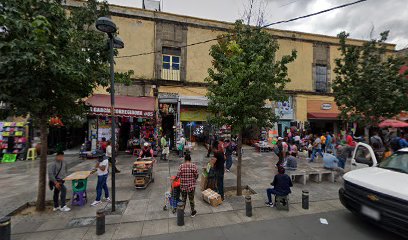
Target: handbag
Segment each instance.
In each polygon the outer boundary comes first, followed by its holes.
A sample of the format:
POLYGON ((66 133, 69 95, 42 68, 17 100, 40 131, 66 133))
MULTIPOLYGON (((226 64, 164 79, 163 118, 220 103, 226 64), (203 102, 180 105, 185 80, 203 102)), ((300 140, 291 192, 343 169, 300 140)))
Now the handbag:
MULTIPOLYGON (((53 190, 55 186, 54 187, 54 182, 50 180, 49 180, 48 184, 51 191, 53 190)), ((61 165, 56 175, 55 174, 55 178, 58 176, 62 168, 62 164, 63 165, 61 161, 61 165)))

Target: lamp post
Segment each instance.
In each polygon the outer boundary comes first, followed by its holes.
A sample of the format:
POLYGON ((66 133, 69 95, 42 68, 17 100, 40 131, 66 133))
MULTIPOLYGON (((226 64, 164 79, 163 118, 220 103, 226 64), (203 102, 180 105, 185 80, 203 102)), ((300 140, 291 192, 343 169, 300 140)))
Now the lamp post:
POLYGON ((111 126, 111 133, 112 155, 112 169, 111 173, 112 177, 111 181, 112 189, 112 212, 114 212, 116 207, 115 204, 116 197, 115 194, 116 189, 115 184, 115 175, 116 163, 115 158, 116 150, 115 119, 115 98, 114 75, 114 48, 124 48, 124 44, 122 40, 118 37, 113 36, 117 30, 116 24, 110 19, 106 17, 99 17, 96 22, 96 27, 98 30, 107 34, 109 38, 110 63, 110 71, 111 85, 110 89, 111 103, 111 117, 112 121, 111 126))

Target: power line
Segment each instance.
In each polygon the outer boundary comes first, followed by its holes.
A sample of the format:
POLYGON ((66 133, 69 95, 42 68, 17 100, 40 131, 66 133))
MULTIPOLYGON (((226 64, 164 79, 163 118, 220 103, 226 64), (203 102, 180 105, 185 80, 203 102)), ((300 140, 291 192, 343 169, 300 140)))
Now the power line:
MULTIPOLYGON (((337 6, 320 11, 313 13, 293 18, 287 20, 283 20, 267 24, 261 27, 261 29, 264 28, 279 24, 287 23, 307 18, 325 13, 335 10, 343 8, 363 2, 368 1, 366 0, 359 0, 357 1, 337 6)), ((184 48, 197 45, 206 43, 218 40, 229 36, 233 36, 233 34, 229 34, 224 36, 220 38, 220 37, 215 38, 193 43, 180 46, 180 48, 184 48)), ((116 57, 117 58, 127 58, 140 56, 153 54, 156 53, 161 53, 160 49, 159 51, 154 51, 136 54, 116 57)))

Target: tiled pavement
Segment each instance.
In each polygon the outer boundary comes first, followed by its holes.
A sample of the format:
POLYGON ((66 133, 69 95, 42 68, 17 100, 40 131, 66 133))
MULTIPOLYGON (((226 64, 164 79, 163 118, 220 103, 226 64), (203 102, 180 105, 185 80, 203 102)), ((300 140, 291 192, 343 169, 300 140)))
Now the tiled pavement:
MULTIPOLYGON (((170 162, 159 161, 154 167, 155 181, 146 190, 134 190, 131 168, 134 158, 128 155, 120 155, 118 162, 122 172, 117 174, 116 193, 117 201, 125 201, 127 205, 122 214, 106 216, 106 233, 98 238, 95 234, 95 228, 94 217, 97 209, 89 206, 79 207, 72 207, 72 211, 67 213, 58 212, 54 213, 49 210, 44 213, 33 213, 12 217, 12 227, 13 239, 122 239, 159 234, 200 229, 239 223, 330 211, 343 208, 336 197, 341 183, 309 183, 304 186, 296 183, 290 196, 291 206, 290 212, 282 212, 262 206, 266 197, 264 193, 272 180, 275 170, 274 165, 277 160, 273 153, 258 153, 249 148, 244 150, 242 184, 248 185, 258 193, 252 196, 254 211, 253 218, 245 217, 245 203, 243 197, 227 197, 223 204, 216 208, 210 206, 202 200, 200 192, 196 190, 196 208, 199 214, 193 219, 187 216, 185 226, 181 227, 176 225, 175 215, 168 211, 163 211, 164 199, 164 193, 169 188, 168 177, 174 175, 181 161, 173 155, 170 162), (310 191, 310 210, 303 210, 300 205, 302 188, 310 191), (73 221, 84 222, 84 226, 71 225, 73 221)), ((38 166, 38 162, 18 162, 10 165, 0 164, 0 180, 3 187, 6 183, 6 189, 0 189, 1 214, 9 213, 19 206, 35 199, 38 166)), ((67 160, 71 166, 70 171, 85 170, 91 169, 95 162, 91 160, 81 161, 74 155, 68 156, 67 160)), ((204 166, 208 160, 205 156, 205 148, 199 147, 192 152, 193 161, 199 166, 204 166)), ((88 198, 90 203, 95 197, 96 176, 90 176, 88 183, 88 198)), ((225 186, 234 186, 236 178, 234 166, 231 172, 225 174, 225 186)), ((51 199, 51 192, 47 190, 47 199, 51 199)), ((68 182, 68 195, 72 192, 68 182)), ((304 157, 300 164, 306 164, 304 157)), ((97 208, 107 207, 106 204, 97 208)))

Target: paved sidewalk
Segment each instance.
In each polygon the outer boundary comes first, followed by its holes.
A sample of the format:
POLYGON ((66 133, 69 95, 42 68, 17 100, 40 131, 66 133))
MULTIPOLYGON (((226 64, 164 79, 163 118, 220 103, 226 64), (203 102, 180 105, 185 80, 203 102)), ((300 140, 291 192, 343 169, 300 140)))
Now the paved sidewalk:
MULTIPOLYGON (((146 190, 134 190, 131 168, 134 157, 127 155, 119 155, 118 160, 118 165, 123 172, 117 174, 116 193, 118 204, 118 213, 106 216, 107 230, 101 239, 123 239, 131 237, 155 235, 181 231, 186 231, 238 223, 285 217, 342 209, 336 195, 341 183, 309 183, 304 186, 296 183, 290 196, 291 208, 290 212, 279 212, 274 209, 264 207, 265 191, 272 179, 276 170, 274 166, 277 160, 273 153, 256 153, 251 147, 245 150, 243 161, 243 184, 248 185, 258 193, 252 196, 254 209, 254 215, 251 219, 244 216, 245 201, 243 197, 227 197, 223 204, 216 208, 210 206, 202 200, 199 188, 196 192, 196 206, 198 214, 194 220, 187 216, 185 227, 176 226, 175 215, 168 211, 163 211, 164 199, 164 193, 169 189, 169 176, 175 175, 181 160, 173 155, 170 162, 159 161, 154 167, 155 181, 146 190), (310 190, 311 209, 307 211, 303 210, 300 205, 302 188, 310 190)), ((44 213, 35 213, 28 212, 24 215, 12 216, 12 227, 13 239, 95 239, 95 233, 94 219, 97 208, 111 208, 105 203, 96 208, 88 205, 95 199, 96 176, 90 176, 88 183, 88 204, 83 207, 72 207, 72 211, 67 213, 58 212, 54 213, 49 209, 44 213)), ((20 170, 15 177, 9 172, 11 187, 17 190, 19 194, 15 194, 20 202, 35 200, 36 188, 26 188, 30 184, 35 185, 38 167, 35 171, 35 163, 16 163, 23 165, 27 171, 20 170), (22 182, 17 186, 12 179, 21 178, 22 182), (23 192, 29 190, 26 199, 23 192), (28 171, 30 177, 25 176, 28 171)), ((81 160, 73 158, 68 160, 70 164, 70 172, 90 169, 95 165, 95 160, 81 160)), ((205 156, 205 149, 200 146, 192 152, 193 161, 199 166, 205 166, 208 160, 205 156)), ((235 166, 233 166, 232 171, 225 174, 225 186, 234 186, 236 181, 235 166)), ((70 183, 66 182, 69 197, 72 193, 70 183)), ((51 200, 51 192, 47 190, 47 198, 51 200)), ((187 205, 186 211, 189 217, 189 208, 187 205)), ((16 206, 16 202, 7 206, 16 206)), ((305 158, 301 164, 305 164, 305 158)), ((0 198, 0 204, 4 200, 0 198)), ((6 210, 12 212, 11 208, 6 210)))

